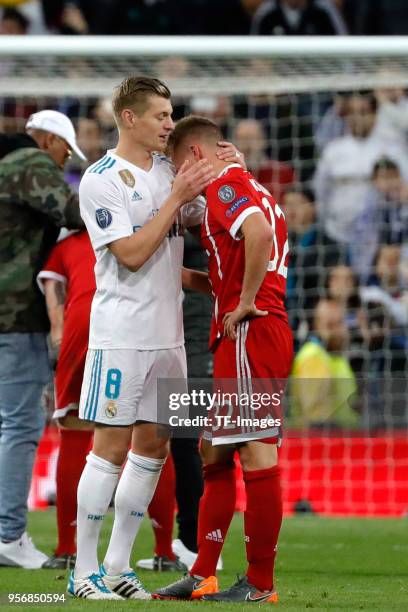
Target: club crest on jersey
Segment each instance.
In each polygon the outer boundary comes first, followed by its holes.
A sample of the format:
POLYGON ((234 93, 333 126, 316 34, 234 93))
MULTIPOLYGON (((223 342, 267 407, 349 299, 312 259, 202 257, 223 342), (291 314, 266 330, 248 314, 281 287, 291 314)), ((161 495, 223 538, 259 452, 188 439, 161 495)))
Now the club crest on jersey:
POLYGON ((106 417, 110 418, 114 418, 116 416, 117 412, 115 401, 111 400, 108 404, 106 409, 105 412, 106 417))
POLYGON ((96 220, 100 228, 105 229, 111 224, 112 220, 112 216, 109 210, 101 208, 102 209, 97 209, 95 214, 96 218, 96 220))
POLYGON ((219 188, 218 192, 218 196, 221 202, 227 204, 233 201, 236 196, 235 191, 230 185, 223 185, 219 188))
POLYGON ((135 179, 133 175, 129 170, 125 169, 118 171, 118 173, 121 179, 125 184, 126 185, 131 188, 134 187, 135 183, 135 179))

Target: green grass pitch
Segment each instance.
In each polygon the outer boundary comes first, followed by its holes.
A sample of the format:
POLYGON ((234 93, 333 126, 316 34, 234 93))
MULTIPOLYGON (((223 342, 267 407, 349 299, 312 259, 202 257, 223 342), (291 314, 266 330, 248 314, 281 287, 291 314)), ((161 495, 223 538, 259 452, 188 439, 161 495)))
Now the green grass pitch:
MULTIPOLYGON (((368 610, 408 610, 408 519, 337 519, 314 516, 300 516, 285 519, 281 534, 276 576, 280 600, 279 607, 283 610, 368 610)), ((133 609, 146 610, 157 608, 170 611, 196 609, 202 606, 212 606, 203 602, 89 602, 67 598, 66 603, 53 605, 7 604, 7 593, 63 593, 66 587, 66 576, 64 572, 45 570, 28 571, 11 568, 0 568, 0 609, 9 611, 48 608, 61 610, 122 611, 133 609)), ((234 519, 223 553, 225 570, 220 573, 221 587, 229 586, 245 567, 244 547, 242 533, 242 517, 238 514, 234 519)), ((50 511, 31 513, 29 521, 29 531, 37 545, 50 554, 55 538, 55 513, 50 511)), ((133 560, 151 556, 152 536, 149 521, 144 521, 134 549, 133 560)), ((153 589, 176 579, 177 574, 163 574, 141 571, 140 576, 148 588, 153 589)), ((110 515, 105 522, 102 535, 102 549, 106 546, 112 519, 110 515)), ((240 605, 212 604, 218 610, 235 610, 247 607, 240 605)))

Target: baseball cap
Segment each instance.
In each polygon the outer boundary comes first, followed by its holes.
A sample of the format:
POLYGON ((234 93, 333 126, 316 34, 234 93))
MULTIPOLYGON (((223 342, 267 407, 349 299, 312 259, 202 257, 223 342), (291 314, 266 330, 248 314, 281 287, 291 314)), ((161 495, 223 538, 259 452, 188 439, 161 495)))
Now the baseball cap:
POLYGON ((69 146, 77 155, 82 161, 87 159, 76 143, 76 136, 74 127, 70 119, 64 114, 60 112, 52 110, 42 110, 31 115, 28 120, 25 126, 26 130, 31 128, 43 130, 54 134, 62 138, 67 142, 69 146))

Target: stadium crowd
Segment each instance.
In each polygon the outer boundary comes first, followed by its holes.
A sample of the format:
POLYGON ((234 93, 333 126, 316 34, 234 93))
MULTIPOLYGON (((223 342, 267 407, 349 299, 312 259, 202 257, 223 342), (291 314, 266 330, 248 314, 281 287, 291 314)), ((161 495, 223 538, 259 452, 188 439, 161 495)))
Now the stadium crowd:
POLYGON ((1 34, 50 34, 99 35, 103 34, 124 35, 293 35, 391 35, 408 33, 407 9, 404 0, 224 0, 220 2, 213 0, 180 0, 176 3, 166 0, 140 0, 136 2, 128 0, 1 0, 0 7, 2 14, 0 29, 1 34))

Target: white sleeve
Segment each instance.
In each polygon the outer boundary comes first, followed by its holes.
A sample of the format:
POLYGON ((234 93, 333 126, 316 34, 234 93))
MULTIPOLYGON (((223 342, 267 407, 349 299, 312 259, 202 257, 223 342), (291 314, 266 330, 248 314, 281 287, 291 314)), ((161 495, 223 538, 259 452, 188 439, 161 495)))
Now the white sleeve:
POLYGON ((199 225, 202 222, 206 205, 206 199, 202 196, 198 196, 195 200, 183 206, 181 210, 182 214, 182 219, 184 227, 191 227, 199 225))
POLYGON ((91 240, 94 250, 101 249, 113 241, 129 236, 133 234, 133 228, 125 205, 125 201, 118 186, 111 181, 103 178, 98 175, 89 174, 85 174, 80 184, 79 190, 80 210, 81 216, 85 224, 91 240))

